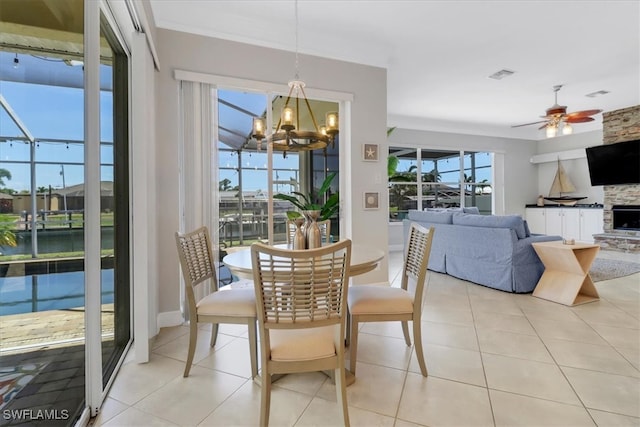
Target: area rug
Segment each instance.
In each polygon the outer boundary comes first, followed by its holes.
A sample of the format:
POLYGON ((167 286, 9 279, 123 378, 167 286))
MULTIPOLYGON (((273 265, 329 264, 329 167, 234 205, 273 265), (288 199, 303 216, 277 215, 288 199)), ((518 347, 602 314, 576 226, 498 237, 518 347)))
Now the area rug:
POLYGON ((41 362, 39 363, 27 363, 22 365, 0 368, 0 409, 6 406, 12 398, 13 398, 40 372, 48 365, 48 362, 41 362))
POLYGON ((640 264, 632 262, 606 259, 596 258, 592 265, 589 273, 593 281, 596 282, 613 279, 630 275, 635 273, 640 272, 640 264))

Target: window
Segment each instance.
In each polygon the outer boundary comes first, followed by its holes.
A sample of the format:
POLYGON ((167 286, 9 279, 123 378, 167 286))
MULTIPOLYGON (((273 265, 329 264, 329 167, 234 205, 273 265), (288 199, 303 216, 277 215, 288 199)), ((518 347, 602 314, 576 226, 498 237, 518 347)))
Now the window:
POLYGON ((487 152, 456 151, 421 149, 393 146, 389 148, 389 221, 400 221, 405 218, 410 209, 444 208, 477 206, 481 214, 491 214, 492 181, 492 154, 487 152))

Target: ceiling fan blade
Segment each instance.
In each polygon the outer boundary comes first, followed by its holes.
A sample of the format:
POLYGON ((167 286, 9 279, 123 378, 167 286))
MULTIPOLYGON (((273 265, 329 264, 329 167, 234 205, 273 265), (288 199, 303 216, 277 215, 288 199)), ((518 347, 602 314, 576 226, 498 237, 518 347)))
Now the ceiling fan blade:
POLYGON ((545 123, 545 124, 539 127, 538 130, 540 130, 546 128, 549 124, 550 123, 545 123))
POLYGON ((592 121, 596 120, 594 118, 586 116, 580 117, 581 116, 576 117, 572 117, 568 116, 564 118, 564 121, 570 123, 583 123, 592 121))
POLYGON ((539 121, 535 122, 529 123, 517 125, 510 126, 513 128, 521 127, 526 126, 542 123, 545 123, 545 127, 547 122, 548 121, 539 121))
POLYGON ((594 115, 599 113, 603 110, 597 109, 593 109, 591 110, 586 110, 569 113, 566 116, 571 118, 576 117, 585 117, 594 115))

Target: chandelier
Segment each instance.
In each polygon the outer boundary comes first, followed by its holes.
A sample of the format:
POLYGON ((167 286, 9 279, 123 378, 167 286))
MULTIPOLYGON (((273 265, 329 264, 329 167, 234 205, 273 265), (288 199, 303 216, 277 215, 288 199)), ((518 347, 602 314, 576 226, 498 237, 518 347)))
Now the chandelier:
POLYGON ((315 118, 313 111, 304 91, 305 83, 299 79, 298 68, 298 4, 296 0, 295 5, 295 78, 288 83, 289 91, 274 133, 266 135, 265 131, 266 127, 264 117, 253 117, 252 137, 257 141, 257 148, 260 152, 263 139, 272 146, 273 150, 282 151, 285 156, 288 151, 294 152, 326 149, 328 144, 334 145, 339 126, 338 112, 327 112, 325 118, 325 125, 319 127, 315 118), (306 107, 313 127, 310 131, 301 129, 300 113, 301 109, 301 99, 306 107))

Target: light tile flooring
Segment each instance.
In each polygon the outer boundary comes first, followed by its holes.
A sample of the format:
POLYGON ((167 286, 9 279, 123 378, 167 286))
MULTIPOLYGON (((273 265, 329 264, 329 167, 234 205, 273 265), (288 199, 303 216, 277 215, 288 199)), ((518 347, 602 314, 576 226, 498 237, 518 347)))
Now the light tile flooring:
MULTIPOLYGON (((422 378, 412 349, 405 345, 399 324, 371 323, 362 325, 359 342, 357 381, 348 390, 349 414, 353 426, 640 426, 640 274, 597 283, 600 301, 571 308, 526 295, 507 294, 430 271, 423 313, 423 339, 429 376, 422 378)), ((209 328, 203 325, 200 331, 194 366, 188 379, 182 377, 188 342, 188 330, 185 326, 162 329, 154 345, 151 363, 139 365, 130 359, 123 365, 94 424, 108 426, 257 426, 259 418, 260 388, 251 380, 246 329, 223 324, 216 348, 208 348, 209 328)), ((337 412, 334 386, 322 373, 286 376, 273 385, 270 426, 335 426, 341 424, 337 412)), ((390 254, 390 275, 395 285, 401 270, 401 252, 390 254)), ((621 254, 613 253, 608 257, 619 258, 621 254)))

